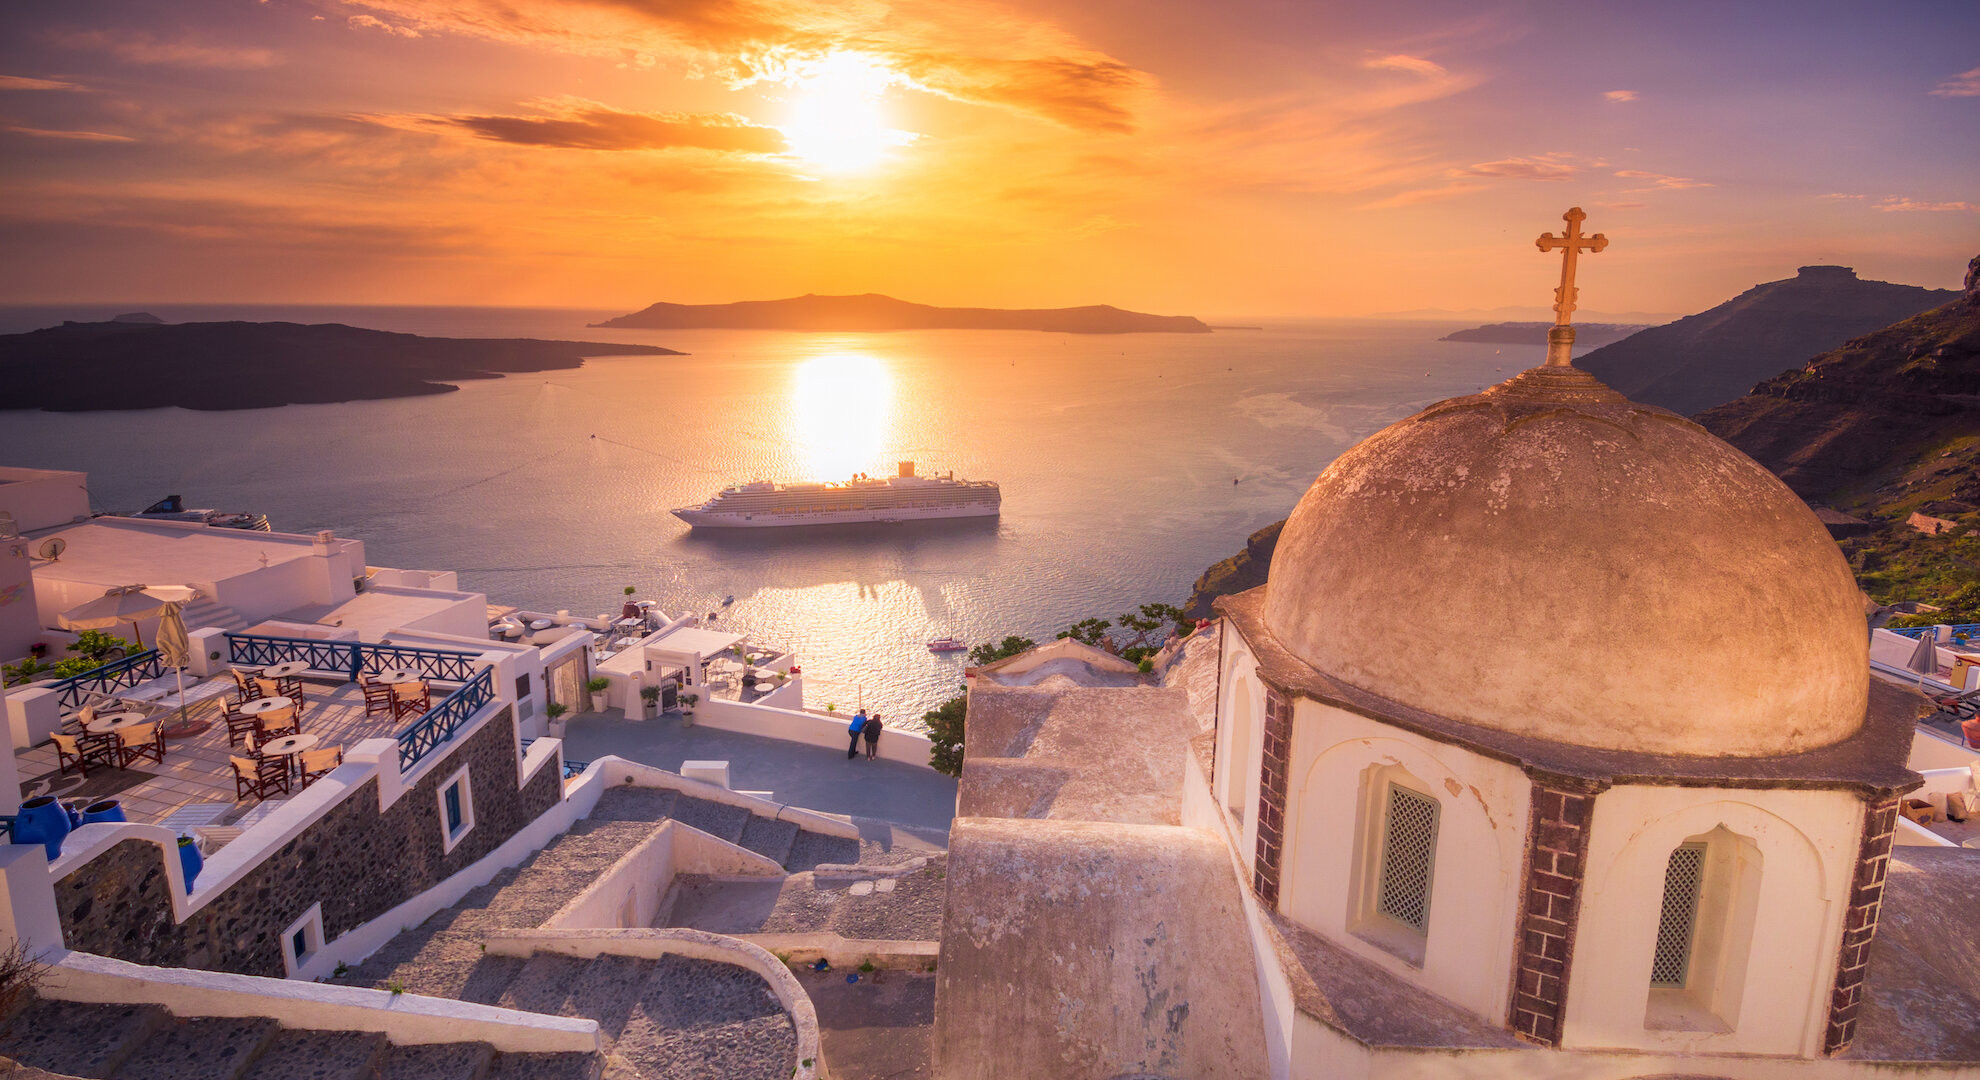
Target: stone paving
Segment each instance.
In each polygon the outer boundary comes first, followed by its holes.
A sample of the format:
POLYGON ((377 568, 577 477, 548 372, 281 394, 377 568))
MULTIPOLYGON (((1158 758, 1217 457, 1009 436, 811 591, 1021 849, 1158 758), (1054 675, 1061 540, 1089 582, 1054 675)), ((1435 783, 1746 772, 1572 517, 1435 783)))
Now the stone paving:
MULTIPOLYGON (((229 755, 246 756, 242 746, 230 746, 219 695, 208 695, 187 707, 188 719, 207 722, 205 730, 184 739, 167 739, 163 764, 140 758, 127 769, 91 764, 87 778, 75 771, 59 776, 56 749, 51 740, 15 753, 24 798, 51 794, 63 800, 115 798, 121 801, 128 820, 155 824, 189 803, 241 803, 228 817, 237 816, 258 800, 239 801, 229 755)), ((316 749, 333 746, 347 748, 363 739, 393 736, 415 719, 396 720, 383 713, 366 716, 361 688, 353 683, 334 684, 305 680, 302 733, 320 736, 316 749)), ((214 682, 224 683, 230 693, 233 681, 223 675, 220 679, 188 684, 188 699, 199 699, 214 682)), ((179 709, 153 706, 143 710, 163 722, 176 723, 179 709)), ((437 688, 432 699, 437 703, 446 692, 437 688)))
POLYGON ((680 874, 675 879, 678 896, 660 925, 692 928, 726 934, 831 932, 852 940, 939 941, 942 909, 946 894, 946 855, 936 853, 923 868, 892 874, 868 865, 861 875, 800 873, 762 881, 680 874))
POLYGON ((834 1080, 925 1080, 932 1075, 932 1045, 936 975, 927 973, 881 970, 861 975, 859 982, 846 984, 843 972, 799 972, 800 981, 814 1004, 821 1030, 822 1048, 834 1080))

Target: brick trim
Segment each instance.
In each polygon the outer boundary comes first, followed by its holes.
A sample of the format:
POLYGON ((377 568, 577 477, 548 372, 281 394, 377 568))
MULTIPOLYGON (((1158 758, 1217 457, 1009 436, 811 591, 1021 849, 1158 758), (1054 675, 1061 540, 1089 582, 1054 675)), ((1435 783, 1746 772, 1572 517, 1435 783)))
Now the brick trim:
POLYGON ((1270 908, 1276 909, 1280 890, 1293 708, 1293 700, 1269 684, 1265 691, 1265 712, 1262 739, 1260 795, 1256 821, 1257 835, 1253 887, 1260 900, 1270 908))
POLYGON ((1824 1041, 1824 1053, 1832 1055, 1845 1051, 1853 1040, 1867 969, 1868 955, 1876 931, 1898 810, 1898 799, 1894 797, 1866 803, 1863 830, 1844 925, 1824 1041))
POLYGON ((1591 823, 1598 788, 1563 780, 1546 780, 1536 777, 1533 782, 1513 975, 1507 1025, 1520 1039, 1553 1047, 1560 1046, 1591 823))

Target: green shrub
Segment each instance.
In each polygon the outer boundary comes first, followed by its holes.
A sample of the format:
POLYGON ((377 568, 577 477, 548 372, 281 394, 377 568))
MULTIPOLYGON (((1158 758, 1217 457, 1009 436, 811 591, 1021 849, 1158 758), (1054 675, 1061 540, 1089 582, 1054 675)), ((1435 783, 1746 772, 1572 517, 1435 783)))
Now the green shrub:
POLYGON ((952 777, 959 777, 963 765, 967 695, 952 698, 937 708, 924 714, 932 746, 931 750, 930 767, 952 777))

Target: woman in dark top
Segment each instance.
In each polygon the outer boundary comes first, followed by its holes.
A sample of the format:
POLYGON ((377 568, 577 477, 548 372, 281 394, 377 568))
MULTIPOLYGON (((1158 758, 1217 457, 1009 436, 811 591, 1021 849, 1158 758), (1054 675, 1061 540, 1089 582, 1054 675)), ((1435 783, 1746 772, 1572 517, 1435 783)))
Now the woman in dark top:
POLYGON ((869 716, 861 731, 866 745, 866 756, 868 760, 874 760, 877 756, 877 747, 883 725, 877 713, 869 716))

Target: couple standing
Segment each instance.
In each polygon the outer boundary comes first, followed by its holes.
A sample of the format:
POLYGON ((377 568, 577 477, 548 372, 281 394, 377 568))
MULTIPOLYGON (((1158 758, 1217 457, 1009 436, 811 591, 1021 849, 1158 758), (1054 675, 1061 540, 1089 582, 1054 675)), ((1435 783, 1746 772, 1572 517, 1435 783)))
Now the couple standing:
POLYGON ((855 758, 859 751, 859 743, 864 737, 867 760, 874 760, 877 756, 877 747, 883 725, 877 713, 869 717, 862 706, 848 725, 850 740, 847 756, 848 760, 855 758))

